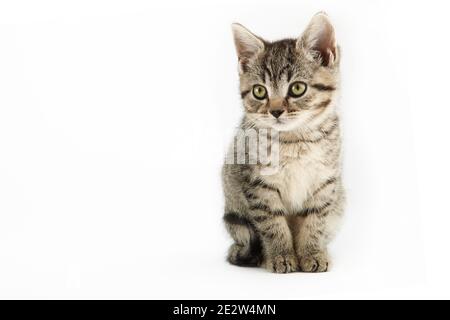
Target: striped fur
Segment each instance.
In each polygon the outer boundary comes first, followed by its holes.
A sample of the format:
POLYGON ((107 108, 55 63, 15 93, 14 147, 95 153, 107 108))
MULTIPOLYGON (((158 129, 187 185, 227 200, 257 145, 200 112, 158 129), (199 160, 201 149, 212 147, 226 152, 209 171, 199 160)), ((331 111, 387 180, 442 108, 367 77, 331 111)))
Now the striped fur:
POLYGON ((297 39, 288 39, 270 43, 254 35, 240 25, 234 25, 233 29, 239 61, 241 95, 245 114, 240 128, 269 128, 279 131, 280 143, 280 169, 272 175, 263 175, 264 164, 225 164, 222 171, 225 200, 224 224, 234 241, 228 253, 228 261, 233 264, 247 266, 263 266, 272 272, 283 273, 296 271, 323 272, 328 270, 329 262, 327 247, 336 231, 343 213, 344 193, 341 177, 340 152, 341 146, 339 119, 336 107, 339 89, 339 51, 334 38, 334 30, 326 15, 320 13, 314 17, 304 33, 297 39), (288 95, 287 89, 294 81, 301 81, 307 85, 306 93, 297 99, 288 95), (267 97, 262 100, 255 98, 251 90, 255 84, 263 85, 267 91, 267 97), (278 120, 270 112, 275 109, 284 111, 278 120))

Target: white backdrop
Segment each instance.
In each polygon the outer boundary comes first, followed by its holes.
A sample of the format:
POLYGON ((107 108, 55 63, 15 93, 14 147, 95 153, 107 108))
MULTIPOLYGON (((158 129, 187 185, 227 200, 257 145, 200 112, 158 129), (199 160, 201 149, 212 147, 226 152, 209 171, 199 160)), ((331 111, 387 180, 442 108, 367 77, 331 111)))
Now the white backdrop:
POLYGON ((0 298, 246 298, 250 299, 367 298, 450 298, 449 253, 448 162, 449 75, 447 31, 450 27, 447 1, 256 1, 179 1, 168 3, 161 1, 0 1, 0 298), (237 21, 269 40, 298 36, 314 13, 326 10, 335 25, 342 52, 342 93, 341 106, 345 137, 344 168, 349 201, 344 227, 331 248, 335 266, 328 274, 301 274, 275 275, 262 270, 233 267, 223 261, 230 241, 221 223, 223 202, 220 181, 220 168, 226 145, 241 116, 236 60, 229 24, 237 21))

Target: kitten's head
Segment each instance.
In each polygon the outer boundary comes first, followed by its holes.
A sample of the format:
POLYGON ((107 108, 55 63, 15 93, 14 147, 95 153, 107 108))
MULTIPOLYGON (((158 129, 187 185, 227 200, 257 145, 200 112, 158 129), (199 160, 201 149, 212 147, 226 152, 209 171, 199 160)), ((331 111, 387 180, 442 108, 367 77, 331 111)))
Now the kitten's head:
POLYGON ((253 34, 240 24, 232 24, 234 39, 239 60, 240 87, 247 120, 257 127, 273 128, 282 131, 311 127, 317 119, 334 109, 339 76, 339 50, 336 43, 334 29, 325 13, 317 13, 312 20, 302 35, 296 39, 287 39, 274 42, 268 42, 253 34))

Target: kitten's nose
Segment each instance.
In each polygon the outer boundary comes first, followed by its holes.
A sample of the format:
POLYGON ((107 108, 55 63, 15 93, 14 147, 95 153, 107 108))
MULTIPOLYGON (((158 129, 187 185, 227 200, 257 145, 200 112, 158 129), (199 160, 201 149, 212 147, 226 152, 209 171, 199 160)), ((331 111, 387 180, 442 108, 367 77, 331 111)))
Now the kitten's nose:
POLYGON ((276 109, 278 110, 273 110, 269 112, 276 118, 279 118, 284 111, 283 109, 276 109))

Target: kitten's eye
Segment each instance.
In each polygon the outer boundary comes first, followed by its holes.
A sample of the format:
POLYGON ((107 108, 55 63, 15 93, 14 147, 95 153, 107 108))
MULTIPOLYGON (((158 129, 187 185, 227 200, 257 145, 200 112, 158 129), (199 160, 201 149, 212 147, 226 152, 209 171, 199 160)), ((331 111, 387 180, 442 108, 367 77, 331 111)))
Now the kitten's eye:
POLYGON ((306 84, 302 82, 294 82, 294 83, 290 85, 288 94, 292 97, 298 98, 299 97, 303 95, 306 91, 306 84))
POLYGON ((252 91, 255 98, 261 100, 265 99, 267 94, 267 91, 265 87, 261 85, 256 85, 253 87, 253 91, 252 91))

